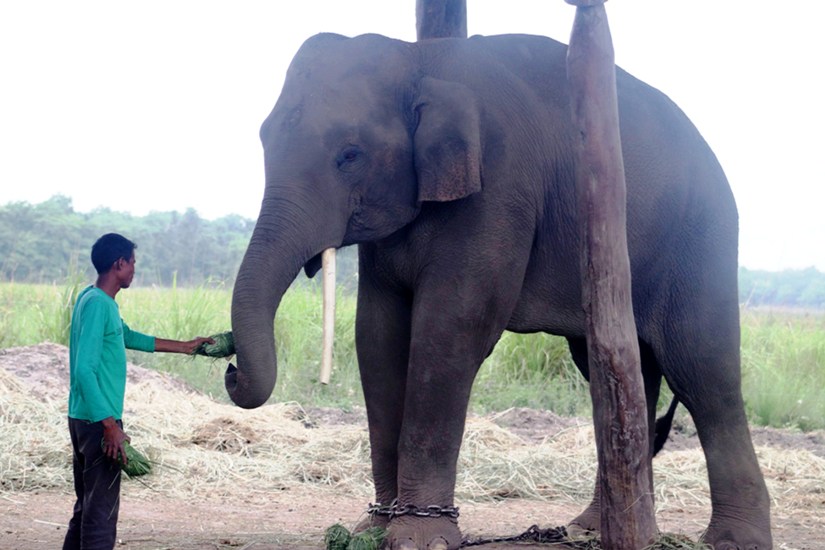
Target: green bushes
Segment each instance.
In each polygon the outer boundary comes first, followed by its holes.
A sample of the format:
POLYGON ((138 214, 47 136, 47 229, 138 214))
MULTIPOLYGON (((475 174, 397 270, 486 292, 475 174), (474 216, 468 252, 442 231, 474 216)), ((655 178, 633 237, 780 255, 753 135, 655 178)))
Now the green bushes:
MULTIPOLYGON (((805 429, 825 429, 825 314, 742 310, 742 353, 743 387, 748 415, 755 424, 805 429)), ((272 399, 278 401, 296 401, 306 405, 347 407, 363 404, 354 345, 355 297, 338 292, 333 375, 329 386, 318 384, 321 355, 321 291, 314 281, 295 283, 283 298, 276 320, 275 333, 279 365, 278 380, 272 399)), ((564 338, 506 333, 480 370, 475 385, 470 408, 480 413, 520 406, 547 409, 563 415, 590 415, 589 388, 571 361, 564 338)), ((122 316, 133 329, 167 338, 184 339, 230 330, 231 291, 222 284, 206 284, 196 288, 132 288, 117 295, 122 316)), ((65 343, 65 327, 77 292, 85 285, 74 280, 64 286, 0 283, 0 347, 36 344, 45 341, 65 343)), ((130 361, 172 373, 216 399, 227 400, 222 380, 227 361, 177 355, 130 352, 130 361)))

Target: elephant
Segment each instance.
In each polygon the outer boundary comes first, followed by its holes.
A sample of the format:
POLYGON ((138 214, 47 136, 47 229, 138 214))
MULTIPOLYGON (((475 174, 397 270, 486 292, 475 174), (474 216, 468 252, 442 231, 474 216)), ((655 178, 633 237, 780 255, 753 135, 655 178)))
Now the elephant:
MULTIPOLYGON (((566 45, 546 37, 521 35, 434 39, 411 43, 376 35, 349 37, 324 33, 307 39, 291 61, 280 96, 259 130, 264 152, 265 186, 260 212, 233 288, 231 315, 237 362, 228 366, 224 381, 231 400, 244 409, 260 406, 272 395, 277 373, 273 327, 280 300, 302 268, 311 278, 319 269, 322 250, 358 244, 359 261, 356 349, 367 414, 376 503, 368 523, 388 528, 386 548, 457 549, 461 539, 454 499, 457 464, 474 377, 504 331, 553 334, 565 337, 577 368, 588 377, 575 178, 577 130, 573 127, 566 71, 566 45)), ((769 497, 749 433, 741 390, 738 273, 738 214, 733 194, 717 158, 690 120, 667 96, 617 67, 617 89, 627 193, 627 239, 632 278, 632 304, 639 342, 651 441, 662 378, 693 417, 707 461, 713 513, 702 540, 718 549, 771 548, 769 497)), ((599 530, 599 491, 571 526, 599 530)))

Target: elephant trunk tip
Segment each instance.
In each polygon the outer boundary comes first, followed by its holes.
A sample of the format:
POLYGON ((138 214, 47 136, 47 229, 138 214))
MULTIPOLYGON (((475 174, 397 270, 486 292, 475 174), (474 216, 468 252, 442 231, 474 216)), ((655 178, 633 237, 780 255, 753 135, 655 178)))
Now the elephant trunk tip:
POLYGON ((265 403, 271 394, 271 387, 269 392, 251 391, 249 385, 244 383, 243 372, 231 363, 228 363, 224 378, 225 387, 229 396, 233 403, 242 408, 251 409, 259 407, 265 403))

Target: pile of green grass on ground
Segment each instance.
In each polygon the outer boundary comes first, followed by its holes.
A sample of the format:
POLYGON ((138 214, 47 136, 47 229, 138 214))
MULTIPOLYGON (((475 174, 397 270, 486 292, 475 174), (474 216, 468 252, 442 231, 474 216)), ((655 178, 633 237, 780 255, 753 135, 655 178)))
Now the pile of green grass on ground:
MULTIPOLYGON (((808 430, 825 428, 825 312, 756 311, 744 309, 742 317, 742 351, 743 391, 750 420, 755 424, 808 430)), ((330 386, 319 385, 322 298, 319 284, 294 284, 281 302, 275 329, 279 369, 273 401, 295 401, 307 404, 347 408, 363 404, 354 345, 355 296, 338 291, 334 369, 330 386)), ((497 411, 516 406, 549 410, 564 415, 590 415, 589 389, 571 361, 564 338, 506 333, 480 370, 474 389, 470 408, 477 413, 497 411)), ((137 284, 117 296, 122 316, 133 329, 167 338, 184 339, 223 332, 230 329, 231 289, 219 283, 193 288, 142 288, 137 284)), ((75 295, 86 284, 74 280, 61 285, 34 285, 0 282, 0 348, 51 342, 66 344, 68 319, 75 295)), ((182 359, 176 355, 129 352, 130 361, 173 374, 216 399, 227 400, 223 382, 226 361, 195 357, 182 359)))

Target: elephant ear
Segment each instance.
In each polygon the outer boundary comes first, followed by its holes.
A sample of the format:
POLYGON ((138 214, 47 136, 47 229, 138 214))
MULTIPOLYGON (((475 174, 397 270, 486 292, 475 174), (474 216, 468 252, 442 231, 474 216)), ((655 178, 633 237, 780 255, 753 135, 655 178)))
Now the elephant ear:
POLYGON ((481 190, 481 172, 480 115, 475 99, 466 86, 460 84, 426 77, 422 79, 416 108, 419 119, 413 142, 414 148, 414 163, 418 178, 418 201, 448 201, 460 199, 481 190))

